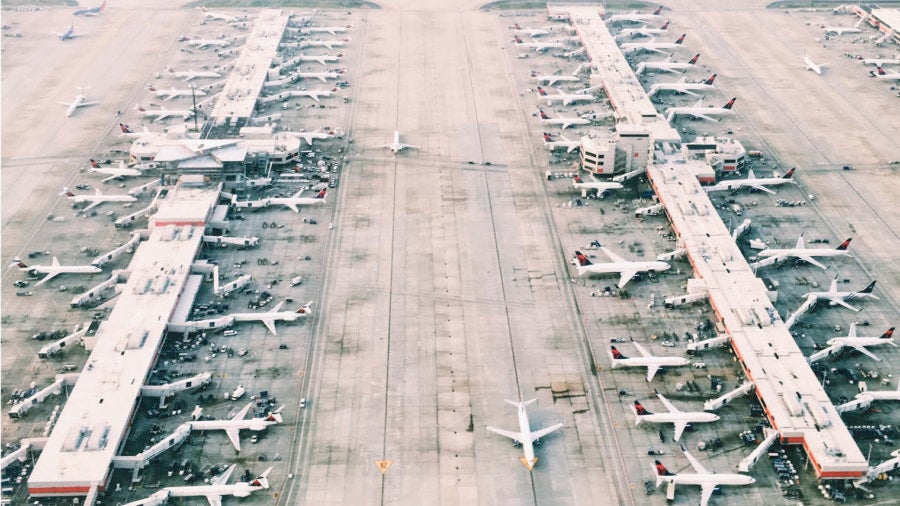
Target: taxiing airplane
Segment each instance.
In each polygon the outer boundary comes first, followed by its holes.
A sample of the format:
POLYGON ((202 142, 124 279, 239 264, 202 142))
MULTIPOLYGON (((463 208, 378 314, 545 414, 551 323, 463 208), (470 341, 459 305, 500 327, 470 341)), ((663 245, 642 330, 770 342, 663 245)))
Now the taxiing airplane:
POLYGON ((824 26, 825 34, 827 35, 829 34, 842 35, 846 33, 860 33, 861 29, 860 27, 863 22, 865 18, 861 17, 855 25, 851 27, 831 26, 824 26))
POLYGON ((154 121, 162 121, 171 117, 180 116, 186 120, 194 115, 194 110, 169 110, 164 107, 160 107, 160 109, 154 110, 148 110, 143 108, 140 104, 136 104, 135 109, 146 118, 150 118, 154 121))
POLYGON ((170 68, 166 68, 173 77, 183 78, 184 81, 188 81, 199 78, 218 78, 223 77, 218 72, 212 71, 175 71, 170 68))
POLYGON ((74 24, 72 24, 65 32, 57 34, 61 41, 72 40, 76 38, 85 35, 83 34, 74 34, 74 24))
POLYGON ((749 170, 748 179, 734 180, 726 180, 714 185, 703 187, 707 193, 718 191, 733 190, 737 190, 744 187, 747 187, 773 194, 777 193, 766 187, 769 186, 790 183, 796 184, 796 180, 792 178, 795 172, 796 168, 792 168, 781 177, 762 178, 756 178, 752 169, 749 170))
POLYGON ((316 73, 310 72, 299 72, 292 74, 292 77, 307 79, 318 79, 323 82, 327 82, 327 79, 337 79, 340 77, 340 73, 330 72, 316 73))
POLYGON ((105 167, 95 166, 89 169, 88 172, 93 173, 105 174, 109 176, 100 182, 105 183, 113 179, 128 177, 138 177, 142 175, 142 171, 136 168, 130 168, 126 167, 124 160, 121 160, 118 167, 105 167))
POLYGON ((881 359, 865 347, 869 346, 874 346, 888 344, 896 347, 893 337, 894 327, 889 328, 885 333, 878 337, 858 337, 856 331, 856 323, 852 323, 847 336, 832 338, 827 341, 829 348, 828 355, 836 354, 845 348, 850 347, 876 361, 881 361, 881 359))
POLYGON ((817 64, 813 62, 806 52, 804 52, 804 56, 803 58, 806 70, 810 70, 819 75, 822 75, 825 64, 817 64))
POLYGON ((66 117, 70 117, 76 112, 78 108, 88 106, 95 105, 101 103, 98 101, 88 101, 87 97, 83 94, 83 88, 81 88, 81 92, 76 96, 72 102, 64 102, 60 101, 59 103, 67 106, 66 117))
POLYGON ((554 102, 559 102, 563 105, 569 105, 578 102, 591 102, 597 99, 593 94, 584 93, 568 94, 562 93, 557 90, 557 93, 551 95, 539 85, 537 90, 541 99, 546 101, 549 106, 554 102))
POLYGON ((838 247, 833 249, 825 248, 806 248, 802 233, 794 248, 783 249, 767 248, 759 252, 758 256, 762 258, 775 258, 777 262, 789 258, 796 258, 819 267, 824 270, 826 267, 814 258, 819 257, 851 256, 848 251, 848 248, 852 238, 849 238, 842 242, 838 247))
POLYGON ((137 201, 136 197, 129 195, 104 195, 97 188, 94 195, 77 195, 70 191, 68 188, 64 187, 60 195, 65 196, 76 203, 89 203, 81 212, 86 212, 91 209, 104 203, 109 202, 132 203, 137 201))
POLYGON ((73 15, 96 16, 100 14, 105 8, 107 2, 104 0, 99 6, 90 8, 79 9, 73 12, 73 15))
POLYGON ((145 87, 152 93, 166 101, 183 96, 204 96, 207 94, 200 89, 193 87, 186 89, 176 89, 174 86, 167 90, 159 90, 149 84, 145 87))
POLYGON ((550 151, 554 151, 559 148, 565 148, 567 153, 570 153, 581 148, 581 140, 571 140, 563 135, 559 135, 563 140, 554 140, 550 133, 544 131, 543 136, 544 144, 548 149, 550 151))
POLYGON ((270 488, 267 477, 273 467, 270 467, 255 479, 247 482, 240 481, 230 485, 226 484, 235 469, 236 464, 232 464, 224 473, 211 481, 209 485, 165 487, 148 497, 144 499, 128 503, 123 506, 156 506, 167 504, 170 498, 179 497, 205 497, 211 506, 221 506, 223 496, 246 497, 257 491, 270 488))
POLYGON ((320 205, 326 203, 325 197, 326 197, 327 188, 323 188, 313 197, 300 197, 303 191, 302 189, 290 197, 272 197, 267 199, 270 205, 283 205, 289 208, 296 213, 300 213, 298 206, 305 205, 320 205))
POLYGON ((661 16, 662 6, 660 6, 650 14, 633 12, 625 14, 619 14, 611 16, 606 19, 607 23, 621 23, 625 22, 646 24, 658 20, 661 16))
POLYGON ((636 342, 632 342, 641 355, 640 357, 628 357, 622 354, 615 346, 611 346, 611 350, 609 354, 611 362, 613 368, 620 367, 647 367, 647 381, 651 382, 661 367, 675 367, 689 365, 689 360, 682 357, 673 357, 653 356, 641 345, 636 342))
POLYGON ((639 425, 644 422, 653 423, 672 423, 675 429, 674 440, 679 441, 687 425, 691 423, 711 423, 719 420, 719 416, 713 413, 709 413, 704 411, 698 412, 685 412, 678 409, 666 398, 661 394, 657 393, 657 396, 667 409, 668 413, 652 413, 645 409, 638 400, 634 401, 633 411, 636 417, 635 421, 635 425, 639 425))
POLYGON ((831 283, 829 290, 825 292, 810 292, 804 295, 808 300, 811 299, 816 301, 823 300, 827 300, 831 306, 840 305, 859 313, 860 309, 850 305, 846 301, 868 298, 876 300, 880 300, 880 298, 874 295, 873 292, 876 281, 873 281, 863 289, 859 291, 844 291, 842 292, 837 290, 837 276, 835 276, 831 283))
POLYGON ((511 439, 518 445, 521 444, 523 448, 524 456, 520 458, 522 462, 529 471, 533 471, 538 459, 534 453, 534 444, 539 444, 540 439, 564 426, 564 423, 559 423, 546 428, 535 431, 531 431, 530 425, 527 413, 526 407, 536 401, 536 398, 526 401, 521 400, 521 397, 519 402, 508 400, 504 401, 517 407, 519 426, 519 432, 505 430, 490 426, 484 427, 488 430, 511 439))
POLYGON ((894 71, 889 72, 885 70, 882 66, 878 66, 875 70, 874 75, 877 79, 888 80, 900 80, 900 72, 894 71))
POLYGON ((394 131, 393 143, 380 146, 382 148, 386 148, 391 150, 394 154, 398 154, 404 149, 418 149, 418 147, 413 145, 406 144, 400 143, 400 136, 399 131, 394 131))
POLYGON ((587 125, 591 123, 590 120, 578 117, 562 117, 550 118, 543 110, 539 110, 540 123, 546 125, 551 125, 560 126, 562 130, 574 125, 587 125))
POLYGON ((524 42, 516 35, 514 37, 515 47, 530 48, 538 52, 543 52, 549 49, 565 49, 566 45, 561 42, 524 42))
POLYGON ((696 473, 689 474, 678 474, 670 472, 659 460, 655 460, 656 484, 657 488, 663 483, 667 483, 667 497, 674 497, 674 492, 676 485, 696 485, 701 487, 701 506, 707 506, 710 499, 716 488, 720 486, 743 486, 755 483, 755 479, 744 474, 728 473, 713 473, 708 470, 688 452, 684 451, 685 456, 696 473))
POLYGON ((657 29, 653 29, 644 27, 623 29, 615 36, 616 40, 624 39, 626 37, 636 37, 641 36, 648 37, 661 34, 668 33, 667 30, 670 24, 670 21, 668 21, 657 29))
POLYGON ((597 191, 598 196, 602 196, 606 191, 613 190, 622 189, 623 185, 617 182, 591 181, 583 181, 579 175, 575 175, 573 178, 573 186, 578 189, 593 189, 597 191))
POLYGON ((713 121, 718 121, 718 116, 735 114, 732 108, 736 100, 735 96, 720 108, 710 107, 701 107, 702 101, 702 97, 694 106, 680 107, 674 107, 666 109, 667 121, 671 122, 675 118, 680 115, 687 115, 695 118, 713 121))
POLYGON ((280 311, 286 301, 282 301, 269 312, 249 313, 234 313, 230 315, 236 322, 262 322, 273 335, 277 335, 277 331, 275 325, 275 321, 282 321, 291 322, 303 317, 311 316, 311 307, 312 301, 294 311, 280 311))
POLYGON ((646 51, 660 53, 664 53, 663 49, 675 49, 683 47, 683 42, 687 34, 683 34, 673 42, 655 42, 655 38, 647 42, 624 43, 619 46, 623 54, 628 54, 646 51))
POLYGON ((39 286, 61 274, 94 274, 102 272, 102 268, 92 265, 73 266, 67 265, 60 265, 58 259, 54 255, 51 265, 47 266, 35 265, 30 266, 26 264, 18 257, 14 258, 12 266, 18 267, 22 271, 29 273, 30 275, 45 274, 45 276, 33 286, 39 286))
POLYGON ((604 263, 594 264, 584 254, 579 251, 575 251, 575 256, 578 275, 591 274, 600 274, 619 273, 621 276, 617 285, 620 290, 638 273, 651 271, 656 272, 666 271, 671 267, 668 263, 660 261, 628 261, 612 252, 608 249, 601 246, 600 249, 613 261, 604 263))
POLYGON ((282 423, 282 419, 281 412, 285 406, 281 406, 277 410, 262 417, 245 420, 245 416, 256 403, 254 400, 245 406, 245 407, 229 420, 207 420, 193 421, 189 422, 192 431, 224 430, 235 449, 240 453, 241 447, 239 435, 240 430, 248 430, 258 432, 264 430, 269 426, 282 423))
POLYGON ((679 81, 672 83, 656 83, 651 86, 648 95, 652 96, 660 92, 668 91, 687 94, 695 96, 700 96, 696 91, 712 90, 714 88, 713 83, 718 74, 713 74, 704 81, 698 82, 687 82, 686 78, 682 77, 679 81))
POLYGON ((531 78, 544 85, 552 86, 558 82, 576 82, 582 80, 579 76, 574 74, 570 75, 558 75, 554 74, 548 75, 540 75, 535 72, 531 72, 531 78))
POLYGON ((674 73, 678 72, 682 73, 692 68, 696 68, 696 62, 699 60, 700 52, 686 62, 674 62, 671 60, 671 56, 662 61, 654 61, 642 62, 638 64, 635 70, 636 74, 641 74, 646 70, 654 70, 664 72, 674 73))

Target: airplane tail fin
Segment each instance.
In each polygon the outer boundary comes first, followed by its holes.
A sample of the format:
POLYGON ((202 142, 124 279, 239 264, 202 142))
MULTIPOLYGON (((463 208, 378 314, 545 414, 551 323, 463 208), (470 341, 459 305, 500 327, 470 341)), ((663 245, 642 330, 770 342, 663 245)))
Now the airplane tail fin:
POLYGON ((274 422, 279 424, 283 423, 283 420, 281 415, 280 412, 275 412, 268 414, 264 421, 270 422, 274 422))
POLYGON ((870 294, 873 292, 876 281, 873 281, 862 290, 858 293, 870 294))
POLYGON ((732 97, 723 107, 723 109, 729 110, 732 109, 733 106, 736 101, 736 97, 732 97))
POLYGON ((700 55, 700 53, 698 53, 687 62, 692 65, 696 64, 699 59, 700 55))
POLYGON ((295 311, 296 313, 301 314, 307 314, 311 313, 311 306, 313 303, 313 301, 309 301, 308 303, 302 306, 295 311))
POLYGON ((318 199, 324 199, 326 195, 327 189, 328 188, 323 188, 316 196, 315 198, 318 199))
POLYGON ((654 464, 656 476, 656 486, 659 487, 662 483, 664 481, 664 477, 671 476, 675 476, 675 473, 670 472, 659 460, 655 460, 654 464))
POLYGON ((670 22, 671 21, 668 21, 658 29, 663 30, 667 30, 669 26, 670 22))
POLYGON ((634 408, 633 408, 637 418, 636 421, 636 425, 640 424, 641 419, 640 417, 653 414, 644 408, 638 400, 635 400, 634 403, 634 408))
POLYGON ((876 67, 876 71, 878 75, 886 75, 886 73, 880 64, 876 67))
POLYGON ((13 267, 13 266, 17 267, 21 269, 24 269, 28 267, 28 265, 18 257, 14 257, 13 261, 10 265, 9 267, 13 267))
POLYGON ((787 172, 787 173, 782 176, 782 179, 791 179, 793 176, 795 172, 796 168, 794 167, 787 172))
POLYGON ((68 187, 64 187, 59 195, 62 196, 70 197, 74 197, 75 195, 68 187))
POLYGON ((575 254, 579 265, 583 267, 587 266, 592 265, 592 263, 584 254, 579 251, 576 251, 575 254))
POLYGON ((132 131, 128 125, 121 123, 119 123, 119 126, 123 134, 126 133, 132 133, 132 131))
POLYGON ((522 44, 523 42, 519 36, 517 35, 515 35, 514 38, 515 43, 518 44, 522 44))
POLYGON ((538 85, 537 90, 540 96, 547 96, 547 92, 540 86, 539 87, 538 85))
POLYGON ((628 357, 621 353, 615 346, 611 346, 610 355, 612 359, 613 367, 615 367, 617 360, 627 359, 628 357))
POLYGON ((841 251, 845 251, 847 250, 852 239, 853 238, 848 238, 839 245, 836 249, 837 250, 841 251))
POLYGON ((660 15, 663 8, 661 5, 657 8, 657 9, 653 11, 652 15, 656 16, 660 15))
POLYGON ((544 120, 550 119, 543 110, 540 110, 539 113, 541 119, 544 120))
POLYGON ((270 467, 254 480, 250 484, 251 487, 260 487, 264 489, 268 489, 270 485, 267 479, 268 475, 272 469, 272 467, 270 467))
POLYGON ((675 44, 681 45, 686 37, 686 34, 682 34, 675 42, 675 44))
POLYGON ((513 27, 514 30, 521 30, 521 28, 519 24, 517 23, 515 23, 513 27))
POLYGON ((717 76, 717 74, 713 73, 705 82, 704 80, 704 84, 708 85, 712 85, 715 80, 717 76))
POLYGON ((895 327, 890 327, 881 337, 880 335, 880 339, 892 340, 893 333, 895 329, 895 327))
POLYGON ((146 111, 140 104, 136 104, 135 107, 136 110, 140 112, 144 112, 146 111))

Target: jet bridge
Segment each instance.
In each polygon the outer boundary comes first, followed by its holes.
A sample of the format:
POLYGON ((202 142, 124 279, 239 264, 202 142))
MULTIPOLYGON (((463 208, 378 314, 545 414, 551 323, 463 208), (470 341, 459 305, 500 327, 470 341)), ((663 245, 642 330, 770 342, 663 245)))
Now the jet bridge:
POLYGON ((132 223, 138 219, 149 215, 155 211, 157 207, 155 199, 149 206, 128 215, 118 218, 115 222, 115 227, 126 227, 131 226, 132 223))
POLYGON ((139 232, 134 232, 131 239, 122 245, 105 254, 96 257, 91 263, 92 266, 100 267, 112 261, 128 251, 133 251, 135 246, 141 241, 143 235, 139 232))
POLYGON ((99 284, 87 291, 73 298, 70 302, 70 308, 77 309, 83 307, 89 303, 94 302, 99 302, 101 293, 111 288, 116 292, 113 296, 117 295, 120 291, 117 285, 122 281, 127 280, 129 271, 123 270, 114 270, 109 279, 99 284))
POLYGON ((738 466, 738 471, 742 473, 749 473, 754 464, 760 459, 762 455, 768 451, 779 435, 777 431, 769 429, 765 429, 767 433, 766 437, 746 458, 742 459, 738 466))
POLYGON ((85 325, 83 329, 74 332, 60 339, 41 348, 38 353, 39 358, 44 359, 50 358, 68 346, 78 341, 87 333, 90 328, 90 325, 85 325))
POLYGON ((204 386, 211 381, 211 373, 207 372, 203 372, 194 376, 174 382, 161 385, 144 385, 141 389, 141 395, 145 397, 156 397, 160 398, 160 408, 165 407, 165 400, 179 392, 204 386))
POLYGON ((813 296, 808 296, 805 301, 795 312, 791 314, 785 322, 785 326, 789 329, 796 323, 798 318, 802 316, 809 311, 816 305, 817 299, 813 296))
POLYGON ((714 411, 722 407, 737 398, 750 392, 753 388, 753 384, 750 382, 745 382, 737 388, 715 399, 704 402, 704 411, 714 411))
POLYGON ((229 294, 246 286, 252 281, 252 275, 243 275, 232 281, 220 286, 218 272, 218 266, 214 266, 213 270, 214 294, 223 297, 227 297, 229 294))
POLYGON ((748 219, 744 219, 742 223, 732 231, 732 237, 735 241, 744 234, 750 230, 751 223, 751 219, 747 218, 748 219))
POLYGON ((47 437, 41 437, 39 438, 25 438, 20 441, 20 447, 16 450, 7 454, 0 459, 0 470, 6 469, 13 461, 25 462, 30 451, 34 450, 38 451, 42 450, 47 441, 47 437))
POLYGON ((892 458, 874 467, 869 468, 864 478, 861 479, 854 482, 853 485, 858 488, 865 489, 863 485, 872 481, 882 474, 900 468, 900 449, 891 452, 892 458))
POLYGON ((203 235, 203 242, 208 244, 223 245, 229 244, 248 247, 256 247, 259 243, 259 237, 239 237, 217 236, 203 235))
POLYGON ((731 338, 728 334, 723 334, 714 338, 698 341, 688 344, 687 349, 688 352, 696 353, 702 350, 706 350, 706 349, 723 347, 729 343, 731 338))
POLYGON ((139 472, 154 459, 166 451, 179 445, 185 441, 189 436, 191 431, 189 423, 185 423, 178 426, 173 433, 139 454, 132 456, 114 456, 112 459, 112 464, 115 468, 122 469, 134 469, 133 481, 139 481, 139 472))
POLYGON ((15 419, 20 418, 26 414, 35 405, 42 402, 51 395, 60 395, 66 385, 74 385, 80 375, 77 373, 63 374, 57 375, 54 382, 50 385, 40 390, 30 397, 13 406, 8 413, 9 417, 15 419))

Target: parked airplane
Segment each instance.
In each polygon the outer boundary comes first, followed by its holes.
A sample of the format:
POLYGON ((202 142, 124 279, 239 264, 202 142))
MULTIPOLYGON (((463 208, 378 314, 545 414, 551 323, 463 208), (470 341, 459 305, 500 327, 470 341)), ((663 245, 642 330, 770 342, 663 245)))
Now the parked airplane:
POLYGON ((318 205, 326 203, 325 197, 326 197, 327 188, 323 188, 313 197, 300 197, 303 191, 302 189, 290 197, 273 197, 268 199, 270 205, 283 205, 291 209, 296 213, 300 213, 298 206, 303 205, 318 205))
POLYGON ((326 67, 330 63, 337 62, 342 55, 340 54, 336 56, 326 55, 301 55, 297 57, 297 61, 304 62, 317 62, 326 67))
POLYGON ((128 177, 138 177, 142 175, 141 169, 133 168, 129 168, 125 166, 124 160, 122 160, 118 167, 102 167, 98 166, 88 169, 88 172, 104 174, 109 176, 100 182, 105 183, 113 179, 128 177))
POLYGON ((330 90, 297 90, 290 92, 291 96, 304 97, 312 98, 315 102, 320 102, 319 97, 329 97, 334 93, 330 90))
POLYGON ((532 78, 540 83, 552 86, 558 82, 574 82, 582 80, 580 77, 574 74, 570 75, 558 75, 554 74, 548 75, 540 75, 535 72, 532 72, 531 75, 532 78))
POLYGON ((167 66, 167 69, 172 76, 180 78, 184 78, 183 81, 189 81, 193 79, 200 78, 216 78, 223 77, 218 72, 212 71, 175 71, 167 66))
POLYGON ((72 24, 69 29, 62 33, 57 34, 61 41, 71 40, 84 35, 85 34, 74 34, 74 24, 72 24))
POLYGON ((758 256, 763 258, 772 257, 779 261, 789 258, 796 258, 819 267, 823 270, 828 268, 816 260, 815 257, 851 256, 848 252, 848 248, 852 238, 849 238, 842 242, 838 247, 833 249, 825 248, 806 248, 802 233, 794 248, 783 249, 767 248, 759 252, 758 256))
POLYGON ((163 107, 156 110, 148 110, 143 108, 140 104, 136 104, 135 109, 145 117, 150 118, 154 121, 161 121, 174 116, 180 116, 186 120, 194 115, 194 110, 169 110, 163 107))
POLYGON ((647 28, 646 26, 638 28, 630 28, 621 30, 615 37, 616 40, 620 40, 629 37, 648 37, 661 34, 668 33, 667 30, 671 21, 668 21, 656 29, 647 28))
POLYGON ((640 357, 628 357, 622 354, 615 346, 611 346, 611 350, 609 354, 611 362, 613 368, 620 367, 647 367, 647 381, 651 382, 661 367, 674 367, 688 365, 690 360, 682 357, 673 357, 653 356, 641 345, 636 342, 632 342, 641 355, 640 357))
POLYGON ((192 431, 220 430, 224 430, 235 449, 240 453, 241 447, 239 435, 240 430, 249 430, 257 432, 264 430, 269 426, 282 423, 282 419, 281 412, 285 406, 281 406, 277 410, 262 417, 245 420, 245 416, 256 403, 254 400, 245 406, 245 407, 229 420, 202 420, 189 422, 192 431))
POLYGON ((571 140, 563 135, 559 135, 563 140, 554 140, 550 133, 544 132, 543 134, 544 144, 548 149, 550 151, 554 151, 559 148, 565 148, 567 153, 570 153, 580 148, 581 144, 581 140, 571 140))
POLYGON ((515 46, 525 48, 530 48, 538 52, 543 52, 549 49, 565 49, 566 45, 561 42, 523 42, 516 34, 514 37, 515 46))
POLYGON ((183 96, 204 96, 207 94, 200 89, 193 87, 186 89, 176 89, 174 86, 167 90, 158 90, 149 84, 145 87, 152 93, 166 101, 183 96))
POLYGON ((748 187, 775 195, 775 192, 766 186, 779 185, 787 183, 797 184, 793 177, 796 169, 792 168, 786 173, 782 177, 760 178, 756 178, 752 169, 749 170, 748 179, 734 180, 726 180, 716 184, 704 188, 707 193, 718 191, 731 190, 737 190, 744 187, 748 187))
POLYGON ((889 72, 884 70, 884 67, 878 66, 874 72, 874 76, 878 79, 889 80, 900 80, 900 72, 894 71, 889 72))
POLYGON ((622 184, 615 182, 589 181, 583 181, 579 175, 575 175, 573 179, 573 186, 578 189, 593 189, 597 190, 598 196, 602 196, 607 190, 615 190, 623 188, 622 184))
POLYGON ((101 103, 98 101, 88 101, 87 97, 84 95, 83 90, 85 88, 81 88, 81 92, 76 96, 72 102, 64 102, 60 101, 60 104, 68 106, 66 112, 66 117, 70 117, 76 112, 78 108, 88 106, 95 105, 101 103))
POLYGON ((273 335, 277 335, 277 331, 275 325, 275 321, 283 321, 290 322, 303 317, 311 315, 311 307, 312 301, 294 311, 280 311, 286 301, 282 301, 269 312, 249 313, 234 313, 230 315, 237 322, 253 322, 257 321, 262 322, 273 335))
POLYGON ((187 39, 182 42, 186 42, 190 46, 195 47, 199 49, 205 49, 209 47, 224 47, 228 46, 232 43, 232 39, 187 39))
POLYGON ((94 195, 77 195, 70 191, 68 188, 64 187, 60 195, 64 195, 74 202, 77 203, 89 203, 81 212, 85 212, 105 202, 116 202, 127 203, 136 202, 137 200, 134 196, 128 195, 103 195, 97 188, 94 195))
POLYGON ((590 120, 578 117, 562 117, 550 118, 543 110, 539 110, 540 122, 545 125, 553 125, 560 126, 562 130, 574 125, 587 125, 591 123, 590 120))
POLYGON ((641 74, 646 70, 653 70, 672 73, 681 72, 681 73, 695 67, 696 63, 700 56, 700 52, 686 62, 673 62, 671 56, 662 61, 654 61, 642 62, 638 64, 635 71, 637 74, 641 74))
POLYGON ((535 29, 533 28, 521 28, 518 23, 515 23, 513 27, 513 31, 520 34, 524 34, 534 38, 550 34, 553 30, 553 27, 535 29))
POLYGON ((656 83, 651 86, 648 95, 652 96, 662 91, 669 91, 687 94, 695 96, 701 96, 693 91, 710 90, 714 88, 713 83, 718 74, 713 74, 703 82, 687 82, 684 76, 679 81, 672 83, 656 83))
POLYGON ((270 467, 264 472, 252 481, 239 481, 229 485, 227 483, 235 468, 236 464, 232 464, 224 473, 211 481, 209 485, 165 487, 145 499, 128 503, 124 506, 156 506, 167 504, 170 498, 177 497, 205 497, 209 502, 210 506, 221 506, 223 496, 246 497, 257 491, 270 488, 267 477, 273 467, 270 467))
POLYGON ((852 323, 847 336, 833 338, 827 341, 828 346, 832 350, 827 354, 831 355, 839 352, 846 347, 851 347, 857 351, 875 360, 881 362, 880 358, 866 348, 868 346, 874 346, 888 344, 896 347, 893 337, 894 327, 889 328, 885 333, 878 337, 858 337, 856 331, 856 323, 852 323))
POLYGON ((855 395, 855 399, 866 399, 870 402, 878 400, 891 400, 896 401, 900 400, 900 384, 898 384, 898 388, 895 390, 877 390, 879 391, 866 390, 855 395))
POLYGON ((678 474, 670 472, 659 460, 655 460, 656 484, 657 488, 663 483, 667 483, 667 497, 674 497, 675 485, 697 485, 701 487, 701 506, 706 506, 715 490, 719 486, 743 486, 755 483, 755 479, 747 475, 731 473, 713 473, 708 470, 688 452, 684 451, 685 456, 695 471, 693 474, 678 474))
POLYGON ((58 259, 54 255, 51 266, 32 265, 30 266, 26 264, 18 257, 14 258, 12 266, 17 267, 31 275, 44 274, 47 275, 33 286, 39 286, 48 281, 61 274, 94 274, 102 272, 101 268, 93 265, 72 266, 66 265, 60 265, 58 259))
POLYGON ((823 64, 817 64, 813 62, 805 51, 803 59, 804 60, 805 68, 814 72, 819 75, 822 75, 823 71, 822 69, 826 66, 823 64))
POLYGON ((349 25, 346 27, 339 27, 335 26, 331 27, 312 27, 302 28, 300 31, 301 34, 322 33, 329 33, 334 36, 340 33, 346 32, 349 27, 349 25))
POLYGON ((284 132, 291 135, 304 140, 308 145, 312 145, 314 139, 322 139, 322 140, 331 138, 335 135, 329 132, 284 132))
POLYGON ((534 453, 534 444, 539 444, 539 439, 561 428, 564 424, 560 423, 535 431, 531 431, 530 425, 527 413, 526 406, 535 402, 536 398, 524 402, 521 398, 519 402, 507 400, 505 402, 517 407, 519 426, 519 432, 509 431, 490 426, 486 426, 487 430, 512 439, 517 445, 521 444, 523 448, 524 456, 520 458, 522 462, 529 471, 532 471, 538 460, 534 453))
POLYGON ((859 313, 860 309, 850 305, 847 301, 858 299, 868 298, 876 300, 880 300, 880 298, 874 295, 873 292, 876 281, 873 281, 863 289, 859 291, 844 291, 842 292, 837 290, 837 276, 835 276, 828 291, 824 292, 810 292, 804 295, 807 299, 822 300, 828 300, 831 306, 840 305, 859 313))
POLYGON ((323 82, 327 82, 327 79, 337 79, 340 77, 340 73, 330 72, 317 73, 309 72, 299 72, 292 74, 293 77, 307 79, 318 79, 323 82))
POLYGON ((73 12, 73 15, 96 16, 100 14, 105 8, 107 2, 104 0, 99 6, 90 8, 79 9, 73 12))
POLYGON ((380 146, 381 147, 390 149, 394 154, 398 154, 404 149, 418 149, 418 147, 413 145, 406 144, 400 143, 400 136, 399 131, 394 131, 393 143, 380 146))
POLYGON ((831 26, 825 26, 824 28, 826 36, 829 34, 842 35, 846 33, 860 33, 861 29, 860 27, 863 22, 865 18, 861 17, 855 25, 851 27, 831 26))
POLYGON ((619 14, 611 16, 606 19, 607 23, 619 23, 626 22, 647 24, 656 20, 661 17, 662 6, 660 6, 650 14, 633 12, 625 14, 619 14))
POLYGON ((205 7, 201 7, 201 9, 204 13, 204 17, 208 19, 219 20, 225 21, 229 23, 241 21, 246 19, 246 16, 235 16, 229 15, 219 12, 206 11, 205 7))
POLYGON ((558 101, 563 105, 569 105, 578 102, 593 102, 596 98, 594 95, 585 93, 568 94, 562 93, 557 90, 557 93, 550 95, 539 85, 537 89, 541 99, 545 100, 549 106, 553 102, 558 101))
POLYGON ((647 42, 624 43, 620 45, 620 48, 624 54, 637 53, 637 52, 646 51, 660 53, 664 53, 663 49, 675 49, 683 47, 683 42, 686 37, 686 34, 682 34, 675 42, 655 42, 655 38, 647 42))
POLYGON ((863 59, 862 62, 866 65, 874 65, 878 67, 882 67, 886 65, 900 65, 900 57, 896 57, 894 58, 873 58, 863 59))
POLYGON ((575 251, 575 258, 577 262, 577 269, 578 275, 583 275, 587 273, 597 274, 620 273, 620 278, 617 286, 621 290, 637 273, 650 271, 659 272, 667 270, 671 267, 668 263, 660 261, 628 261, 612 252, 606 248, 601 246, 600 249, 613 261, 603 263, 595 264, 590 261, 584 254, 579 251, 575 251))
POLYGON ((312 40, 302 41, 299 47, 303 49, 311 47, 325 47, 330 50, 337 46, 337 47, 344 46, 350 39, 345 39, 343 40, 312 40))
POLYGON ((673 423, 675 432, 673 440, 678 441, 689 423, 710 423, 719 420, 719 416, 713 413, 709 413, 704 411, 698 412, 685 412, 678 409, 666 398, 661 394, 657 393, 657 396, 664 405, 668 412, 664 413, 653 413, 646 410, 637 399, 634 402, 633 410, 636 416, 635 425, 639 425, 644 422, 653 423, 673 423))
POLYGON ((732 108, 736 100, 735 96, 720 108, 708 107, 701 107, 702 101, 702 97, 694 106, 682 107, 673 107, 666 110, 667 117, 667 121, 671 122, 677 115, 688 115, 694 118, 709 120, 714 121, 718 121, 717 116, 733 114, 734 112, 732 108))

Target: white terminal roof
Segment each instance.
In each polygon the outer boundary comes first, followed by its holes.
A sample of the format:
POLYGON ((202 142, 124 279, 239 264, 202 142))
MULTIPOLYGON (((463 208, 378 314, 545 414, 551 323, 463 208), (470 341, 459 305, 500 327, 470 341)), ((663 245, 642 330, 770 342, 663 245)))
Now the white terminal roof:
POLYGON ((900 10, 896 9, 880 8, 871 9, 871 15, 877 19, 883 24, 888 25, 888 28, 892 28, 895 30, 900 30, 900 10))
POLYGON ((150 158, 157 162, 168 162, 177 163, 179 169, 204 168, 220 168, 224 162, 243 162, 249 154, 267 153, 273 157, 282 157, 286 154, 297 154, 301 146, 301 139, 288 133, 280 132, 267 137, 260 135, 252 135, 247 138, 235 139, 173 139, 164 135, 147 137, 138 140, 132 145, 130 152, 133 157, 145 159, 150 158))
POLYGON ((28 480, 29 493, 33 495, 86 495, 92 487, 103 488, 108 481, 112 459, 121 449, 128 433, 140 391, 153 365, 170 316, 188 279, 192 263, 200 248, 206 220, 218 197, 217 188, 177 186, 160 201, 159 210, 152 219, 150 237, 138 246, 128 269, 132 273, 108 319, 101 324, 96 335, 96 344, 28 480))
POLYGON ((774 428, 778 430, 782 441, 803 445, 816 469, 817 476, 823 478, 845 478, 862 476, 867 471, 867 462, 799 348, 769 299, 764 284, 753 272, 695 176, 692 164, 706 165, 700 162, 678 160, 682 162, 648 166, 648 176, 676 231, 698 278, 707 283, 711 304, 732 338, 732 345, 756 391, 774 428))
POLYGON ((659 114, 610 33, 603 17, 602 8, 598 5, 568 5, 552 4, 555 11, 567 11, 580 38, 592 65, 595 80, 599 79, 615 111, 621 126, 633 130, 640 127, 650 130, 653 142, 680 142, 680 136, 675 128, 671 127, 663 116, 659 114))
POLYGON ((282 38, 288 19, 279 9, 262 10, 238 58, 210 117, 216 125, 224 124, 227 118, 234 120, 251 118, 257 99, 265 81, 272 61, 277 52, 278 44, 282 38))

